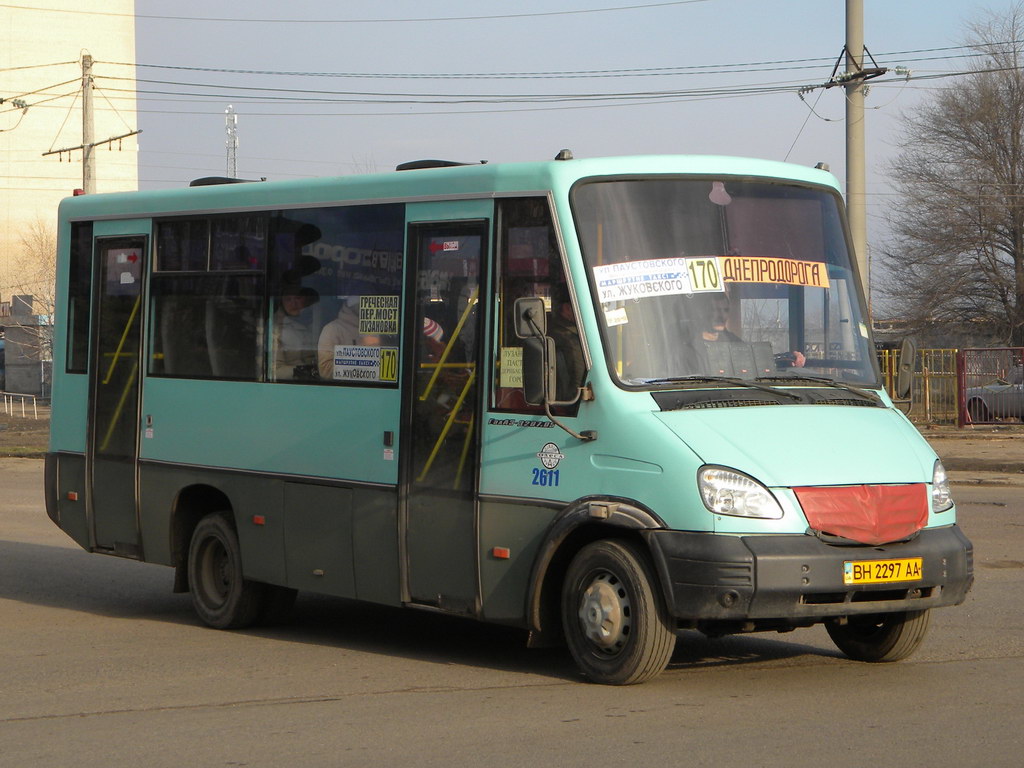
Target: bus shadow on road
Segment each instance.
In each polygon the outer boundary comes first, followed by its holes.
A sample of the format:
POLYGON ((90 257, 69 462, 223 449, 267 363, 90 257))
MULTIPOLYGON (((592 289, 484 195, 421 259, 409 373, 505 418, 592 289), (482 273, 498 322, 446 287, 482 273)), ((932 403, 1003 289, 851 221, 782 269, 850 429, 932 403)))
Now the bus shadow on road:
POLYGON ((74 547, 62 547, 0 540, 0 598, 45 607, 127 619, 174 619, 179 616, 187 616, 190 609, 188 596, 172 594, 173 571, 165 567, 112 557, 98 557, 74 547))
MULTIPOLYGON (((521 673, 563 680, 582 680, 566 648, 527 648, 525 630, 423 611, 364 603, 330 596, 302 593, 288 622, 236 631, 241 635, 282 642, 341 648, 364 653, 401 657, 429 662, 521 673)), ((0 599, 126 621, 154 621, 192 630, 201 623, 191 610, 189 595, 172 593, 173 573, 170 568, 128 560, 96 557, 78 549, 0 540, 0 599)), ((796 657, 837 655, 816 647, 746 635, 711 639, 697 632, 686 632, 678 644, 669 669, 684 670, 777 661, 796 657)))
MULTIPOLYGON (((339 598, 301 594, 290 623, 251 631, 266 637, 422 660, 435 663, 454 664, 533 674, 568 680, 582 679, 565 647, 527 648, 525 630, 428 612, 360 603, 339 598)), ((838 652, 793 641, 793 635, 782 641, 772 635, 737 635, 713 639, 694 631, 683 633, 669 665, 669 670, 691 670, 775 662, 806 657, 839 657, 838 652)))
POLYGON ((842 654, 832 648, 818 646, 800 642, 803 637, 800 631, 782 634, 770 632, 709 637, 697 631, 685 631, 679 639, 668 669, 681 670, 715 667, 729 667, 750 664, 776 662, 797 659, 801 657, 824 657, 841 658, 842 654))

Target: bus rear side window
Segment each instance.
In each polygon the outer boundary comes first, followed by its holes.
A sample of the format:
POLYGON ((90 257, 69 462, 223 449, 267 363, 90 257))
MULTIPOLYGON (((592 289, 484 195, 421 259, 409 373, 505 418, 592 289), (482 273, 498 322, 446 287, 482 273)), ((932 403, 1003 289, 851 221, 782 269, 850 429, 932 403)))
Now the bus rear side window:
POLYGON ((68 373, 86 373, 88 368, 89 338, 89 317, 92 281, 92 252, 93 226, 92 222, 72 223, 71 230, 69 273, 67 346, 66 369, 68 373))
POLYGON ((266 214, 241 216, 226 216, 158 222, 156 232, 156 265, 151 284, 152 337, 153 353, 150 374, 194 378, 212 378, 251 381, 263 379, 263 363, 266 239, 266 214))
POLYGON ((262 355, 262 314, 263 298, 262 277, 253 275, 190 275, 154 278, 152 286, 152 301, 156 348, 160 350, 153 361, 151 373, 180 377, 255 380, 260 378, 262 355))
POLYGON ((208 220, 190 219, 179 221, 160 222, 157 229, 156 256, 156 271, 165 272, 196 271, 205 271, 208 267, 210 240, 210 224, 208 220))

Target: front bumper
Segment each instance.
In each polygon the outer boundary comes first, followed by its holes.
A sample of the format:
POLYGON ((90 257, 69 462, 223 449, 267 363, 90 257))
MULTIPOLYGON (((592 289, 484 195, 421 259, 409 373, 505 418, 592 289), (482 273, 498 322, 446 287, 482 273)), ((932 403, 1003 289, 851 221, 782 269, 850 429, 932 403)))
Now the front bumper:
POLYGON ((734 536, 659 530, 648 533, 648 541, 661 581, 670 614, 680 621, 775 621, 801 623, 830 617, 924 609, 960 604, 973 583, 973 546, 956 525, 922 531, 912 541, 874 546, 837 546, 810 535, 764 535, 734 536), (843 561, 922 557, 922 578, 911 582, 851 586, 843 583, 843 561))

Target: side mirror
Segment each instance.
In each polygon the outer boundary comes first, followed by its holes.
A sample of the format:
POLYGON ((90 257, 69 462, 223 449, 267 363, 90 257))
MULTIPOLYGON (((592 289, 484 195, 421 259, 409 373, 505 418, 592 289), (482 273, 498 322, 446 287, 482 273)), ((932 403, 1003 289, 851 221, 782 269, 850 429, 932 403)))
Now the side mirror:
POLYGON ((524 399, 528 405, 543 405, 552 399, 556 390, 555 346, 552 337, 539 337, 524 338, 522 356, 522 374, 524 399))
POLYGON ((536 297, 522 297, 515 300, 515 331, 518 338, 525 339, 546 337, 546 312, 542 298, 536 297))
POLYGON ((900 356, 895 385, 895 399, 900 400, 911 400, 912 393, 914 372, 917 354, 917 345, 911 338, 905 338, 901 344, 900 356))

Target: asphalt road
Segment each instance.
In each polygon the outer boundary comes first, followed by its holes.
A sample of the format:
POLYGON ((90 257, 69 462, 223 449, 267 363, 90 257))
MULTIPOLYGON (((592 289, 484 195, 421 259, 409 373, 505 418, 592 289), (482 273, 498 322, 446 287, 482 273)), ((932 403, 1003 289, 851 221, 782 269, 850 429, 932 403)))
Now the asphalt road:
POLYGON ((892 665, 866 665, 841 658, 821 628, 711 640, 694 633, 683 638, 667 672, 647 685, 616 689, 582 683, 564 650, 526 650, 518 632, 421 613, 363 606, 341 600, 301 595, 295 621, 284 628, 223 633, 198 626, 185 595, 172 595, 170 569, 84 553, 49 522, 42 507, 40 460, 0 460, 0 766, 422 766, 765 765, 808 766, 1020 766, 1024 758, 1024 493, 1019 487, 956 487, 961 524, 975 544, 976 585, 964 606, 935 611, 929 636, 914 658, 892 665))

